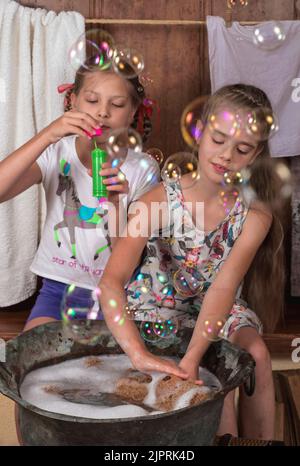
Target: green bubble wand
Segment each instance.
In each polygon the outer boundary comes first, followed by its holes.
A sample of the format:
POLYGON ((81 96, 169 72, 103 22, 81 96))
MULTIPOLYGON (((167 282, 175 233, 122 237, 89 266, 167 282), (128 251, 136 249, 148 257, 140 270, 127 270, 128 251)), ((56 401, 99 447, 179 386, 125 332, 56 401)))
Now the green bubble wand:
POLYGON ((91 151, 92 163, 92 172, 93 192, 93 196, 98 198, 99 202, 103 202, 107 200, 108 194, 107 188, 104 182, 105 177, 100 175, 99 172, 101 171, 103 164, 107 162, 107 152, 97 147, 95 139, 94 141, 95 148, 91 151))

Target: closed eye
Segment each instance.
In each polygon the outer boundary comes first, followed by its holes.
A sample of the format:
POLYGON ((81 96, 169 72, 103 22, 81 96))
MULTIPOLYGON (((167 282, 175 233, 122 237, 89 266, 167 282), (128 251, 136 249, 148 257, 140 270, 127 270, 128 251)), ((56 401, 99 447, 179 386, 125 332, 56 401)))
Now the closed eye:
POLYGON ((222 141, 215 140, 217 139, 212 138, 213 142, 217 144, 224 144, 224 143, 223 139, 222 141))
POLYGON ((247 150, 242 150, 238 148, 237 149, 238 153, 243 154, 241 155, 246 155, 251 151, 247 150))

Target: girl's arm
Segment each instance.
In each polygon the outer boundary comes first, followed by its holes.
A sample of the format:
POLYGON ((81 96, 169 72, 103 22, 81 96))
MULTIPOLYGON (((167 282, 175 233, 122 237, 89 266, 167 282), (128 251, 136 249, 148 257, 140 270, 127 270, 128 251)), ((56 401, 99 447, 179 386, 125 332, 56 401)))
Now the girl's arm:
POLYGON ((100 304, 107 324, 112 333, 122 348, 127 354, 131 360, 135 368, 142 371, 157 371, 170 373, 185 378, 187 377, 186 373, 171 361, 168 361, 151 354, 146 347, 134 322, 123 316, 126 303, 126 295, 124 289, 138 264, 144 248, 151 233, 151 201, 160 202, 163 188, 159 184, 158 187, 148 193, 141 198, 139 202, 143 202, 148 211, 148 219, 144 218, 146 210, 143 210, 141 221, 147 223, 142 235, 137 236, 134 232, 139 221, 138 214, 130 216, 126 230, 126 236, 119 238, 114 248, 111 256, 107 264, 99 285, 101 290, 100 299, 100 304))
POLYGON ((249 268, 259 248, 267 235, 272 222, 272 216, 265 206, 257 203, 255 207, 250 209, 244 224, 242 232, 236 241, 227 259, 206 294, 195 326, 193 334, 185 355, 179 366, 187 371, 190 377, 197 378, 199 364, 210 343, 207 337, 207 322, 209 322, 210 327, 215 330, 215 336, 220 329, 216 322, 221 322, 224 324, 234 303, 237 290, 249 268))
POLYGON ((37 159, 48 146, 58 141, 64 136, 72 134, 76 134, 87 137, 84 130, 91 132, 98 123, 94 118, 87 114, 81 112, 69 111, 48 126, 22 146, 0 162, 0 203, 8 200, 27 189, 34 184, 41 182, 42 178, 41 170, 36 162, 37 159))

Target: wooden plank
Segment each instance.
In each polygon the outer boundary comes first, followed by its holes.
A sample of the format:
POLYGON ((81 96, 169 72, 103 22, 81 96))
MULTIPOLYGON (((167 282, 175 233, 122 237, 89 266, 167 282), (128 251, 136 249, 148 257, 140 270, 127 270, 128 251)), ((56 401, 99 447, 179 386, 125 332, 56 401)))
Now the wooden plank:
POLYGON ((279 371, 277 375, 280 385, 283 400, 285 407, 285 417, 284 440, 287 445, 299 445, 300 439, 300 420, 299 416, 300 382, 300 370, 295 371, 279 371))
MULTIPOLYGON (((182 26, 178 27, 168 26, 146 26, 137 25, 131 26, 105 25, 105 30, 109 31, 115 39, 116 43, 139 50, 145 58, 145 73, 149 73, 154 84, 145 89, 150 97, 157 101, 160 108, 160 125, 153 119, 153 131, 145 147, 157 147, 161 149, 165 158, 177 151, 185 150, 186 146, 181 136, 180 127, 180 116, 185 106, 200 93, 199 75, 200 61, 200 48, 199 27, 182 26)), ((103 1, 102 13, 96 8, 96 17, 115 18, 180 19, 201 19, 203 11, 201 9, 202 2, 191 1, 179 2, 173 0, 166 2, 156 0, 152 2, 138 2, 130 1, 125 4, 121 1, 103 1)))
POLYGON ((281 441, 285 440, 284 439, 284 432, 285 414, 285 410, 284 403, 276 403, 275 410, 275 427, 274 440, 281 441))
POLYGON ((291 358, 292 350, 293 352, 292 341, 296 338, 300 338, 300 334, 263 334, 263 339, 271 354, 274 354, 284 356, 291 358))
POLYGON ((28 309, 23 311, 16 311, 18 312, 10 311, 8 312, 0 311, 0 337, 6 341, 17 336, 22 332, 30 312, 28 309))

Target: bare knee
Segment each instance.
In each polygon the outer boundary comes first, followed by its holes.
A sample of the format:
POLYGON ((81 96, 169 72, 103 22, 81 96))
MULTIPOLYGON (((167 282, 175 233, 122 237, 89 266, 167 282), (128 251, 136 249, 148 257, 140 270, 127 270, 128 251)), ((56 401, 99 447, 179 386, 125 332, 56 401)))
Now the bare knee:
POLYGON ((39 317, 35 318, 26 323, 25 328, 24 326, 23 332, 27 331, 35 327, 51 322, 56 321, 56 319, 48 317, 39 317))
POLYGON ((255 361, 257 368, 264 368, 266 369, 271 368, 271 359, 270 354, 261 336, 254 329, 250 328, 242 328, 240 331, 236 332, 236 335, 233 335, 232 341, 239 346, 244 349, 252 356, 255 361))
POLYGON ((261 337, 259 337, 248 347, 250 348, 245 348, 251 355, 255 361, 257 369, 270 369, 271 367, 271 359, 270 354, 264 342, 261 337))

